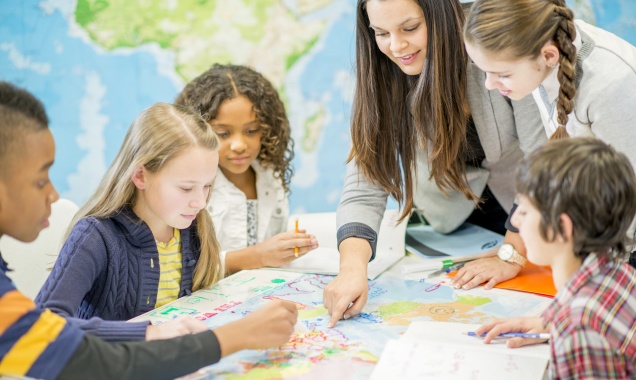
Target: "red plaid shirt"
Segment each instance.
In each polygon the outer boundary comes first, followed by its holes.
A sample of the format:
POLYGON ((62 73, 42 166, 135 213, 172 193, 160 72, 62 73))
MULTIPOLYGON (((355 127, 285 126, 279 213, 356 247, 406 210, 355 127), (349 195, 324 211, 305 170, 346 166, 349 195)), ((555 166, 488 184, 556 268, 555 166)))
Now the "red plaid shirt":
POLYGON ((623 379, 636 378, 636 271, 626 263, 616 263, 590 254, 561 290, 543 314, 543 321, 550 327, 552 360, 549 367, 550 378, 566 379, 570 378, 587 379, 623 379))

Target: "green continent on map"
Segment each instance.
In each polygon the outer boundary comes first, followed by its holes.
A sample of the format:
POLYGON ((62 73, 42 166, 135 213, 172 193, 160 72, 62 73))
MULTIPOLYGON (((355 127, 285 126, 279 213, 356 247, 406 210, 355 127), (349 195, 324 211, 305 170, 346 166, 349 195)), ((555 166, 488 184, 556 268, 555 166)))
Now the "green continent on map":
POLYGON ((456 300, 448 302, 426 303, 421 303, 406 301, 399 301, 378 307, 378 314, 382 317, 383 321, 389 325, 396 326, 405 326, 411 323, 412 319, 420 317, 428 317, 434 320, 439 321, 466 322, 466 323, 486 317, 486 314, 473 310, 477 307, 492 302, 490 299, 484 297, 464 295, 465 296, 458 296, 456 300))
MULTIPOLYGON (((107 50, 136 47, 146 44, 156 43, 163 49, 168 49, 176 52, 176 72, 186 81, 195 77, 215 63, 232 63, 249 65, 262 72, 279 88, 282 84, 282 80, 293 64, 313 47, 329 25, 326 19, 301 20, 302 13, 293 11, 286 6, 284 0, 236 0, 220 2, 216 0, 189 0, 154 2, 133 2, 125 0, 78 0, 74 19, 88 34, 93 41, 107 50)), ((327 6, 329 2, 323 2, 320 6, 327 6)))
POLYGON ((493 301, 489 298, 479 296, 475 296, 466 294, 467 295, 458 295, 457 298, 457 302, 462 303, 471 304, 469 305, 480 306, 491 302, 493 301))

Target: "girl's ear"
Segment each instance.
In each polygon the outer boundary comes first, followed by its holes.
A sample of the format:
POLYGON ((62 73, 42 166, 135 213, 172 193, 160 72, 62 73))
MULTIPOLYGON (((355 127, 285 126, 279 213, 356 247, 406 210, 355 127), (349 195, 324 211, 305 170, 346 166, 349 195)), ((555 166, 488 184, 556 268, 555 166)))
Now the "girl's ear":
POLYGON ((559 49, 553 41, 548 41, 541 49, 541 55, 545 61, 545 66, 551 67, 555 67, 559 62, 560 57, 560 53, 559 49))
POLYGON ((565 213, 560 214, 560 221, 562 233, 557 239, 563 242, 568 242, 572 241, 573 235, 573 223, 570 217, 565 213))
POLYGON ((146 177, 145 168, 141 165, 137 167, 136 167, 131 176, 131 180, 136 187, 137 189, 141 190, 145 189, 146 185, 146 177))

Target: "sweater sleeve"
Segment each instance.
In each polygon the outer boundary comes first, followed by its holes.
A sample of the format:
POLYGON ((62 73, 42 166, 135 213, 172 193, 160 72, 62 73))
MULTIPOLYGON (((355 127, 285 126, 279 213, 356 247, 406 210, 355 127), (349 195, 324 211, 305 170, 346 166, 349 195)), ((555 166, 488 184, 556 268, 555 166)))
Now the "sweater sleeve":
POLYGON ((72 357, 63 369, 58 378, 62 380, 85 379, 88 372, 91 378, 95 380, 118 379, 171 379, 191 373, 205 366, 213 364, 219 361, 221 357, 220 345, 213 331, 206 331, 198 334, 189 335, 167 340, 145 342, 107 343, 93 336, 86 335, 72 357))
POLYGON ((127 323, 123 321, 107 321, 96 317, 88 319, 75 318, 77 311, 86 295, 96 284, 107 265, 106 244, 97 227, 97 221, 92 218, 86 218, 81 220, 75 225, 63 246, 51 273, 34 301, 41 308, 48 308, 54 312, 70 320, 87 333, 92 334, 109 341, 120 341, 141 340, 145 339, 147 323, 127 323))
POLYGON ((94 317, 87 320, 78 318, 66 317, 67 320, 75 325, 88 334, 94 335, 108 342, 117 342, 130 341, 145 340, 146 332, 149 322, 147 321, 137 322, 115 321, 104 320, 98 317, 94 317))
POLYGON ((368 240, 372 250, 372 259, 375 255, 377 236, 386 207, 388 194, 379 186, 371 184, 362 174, 355 163, 355 161, 351 161, 347 166, 345 181, 339 205, 337 211, 338 245, 345 239, 349 237, 359 237, 368 240))

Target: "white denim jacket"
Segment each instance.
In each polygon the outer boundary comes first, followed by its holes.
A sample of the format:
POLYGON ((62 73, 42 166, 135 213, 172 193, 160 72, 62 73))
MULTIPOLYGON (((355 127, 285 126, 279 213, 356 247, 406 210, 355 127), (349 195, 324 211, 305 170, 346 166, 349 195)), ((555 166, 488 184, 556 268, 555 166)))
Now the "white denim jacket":
MULTIPOLYGON (((207 208, 211 215, 222 252, 222 262, 224 262, 224 252, 241 249, 247 247, 247 199, 244 193, 228 180, 219 169, 215 180, 210 201, 207 208)), ((286 230, 287 222, 289 215, 289 206, 288 199, 282 186, 280 179, 274 178, 273 170, 263 168, 259 160, 255 160, 251 166, 256 174, 257 206, 257 239, 259 243, 268 238, 286 230)))

